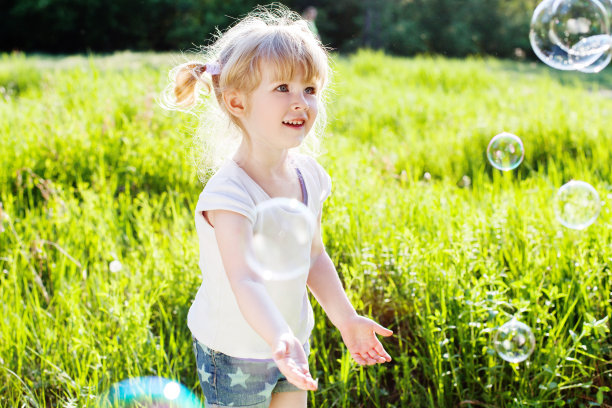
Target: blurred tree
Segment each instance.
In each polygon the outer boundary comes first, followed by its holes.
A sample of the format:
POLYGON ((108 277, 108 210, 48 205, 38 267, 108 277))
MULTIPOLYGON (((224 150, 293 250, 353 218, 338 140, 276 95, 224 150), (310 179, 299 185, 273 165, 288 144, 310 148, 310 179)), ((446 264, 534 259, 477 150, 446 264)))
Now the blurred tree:
MULTIPOLYGON (((91 51, 102 52, 127 49, 140 50, 188 50, 206 43, 217 26, 221 31, 260 2, 252 0, 9 0, 0 2, 0 13, 3 23, 0 27, 0 50, 9 51, 14 49, 60 53, 91 51)), ((538 0, 287 0, 283 4, 301 13, 307 6, 314 6, 318 9, 317 25, 323 43, 340 52, 351 52, 362 47, 383 49, 395 54, 438 53, 456 57, 474 54, 489 54, 505 57, 513 56, 516 48, 529 50, 528 33, 531 14, 538 0)))
POLYGON ((6 23, 0 29, 0 49, 6 51, 16 49, 28 51, 39 51, 67 53, 89 51, 110 51, 126 49, 141 50, 172 50, 189 48, 201 44, 216 27, 225 27, 233 21, 229 16, 240 16, 245 14, 257 4, 256 0, 115 0, 111 1, 95 0, 21 0, 1 4, 0 9, 6 23))

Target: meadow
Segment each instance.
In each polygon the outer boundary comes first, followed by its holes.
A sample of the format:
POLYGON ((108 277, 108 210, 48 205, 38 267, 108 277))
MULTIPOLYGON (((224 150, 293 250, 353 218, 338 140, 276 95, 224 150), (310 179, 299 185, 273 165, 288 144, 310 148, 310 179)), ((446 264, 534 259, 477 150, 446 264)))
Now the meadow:
MULTIPOLYGON (((456 60, 439 57, 394 58, 377 52, 366 51, 335 58, 327 134, 319 160, 333 178, 333 192, 324 209, 324 241, 355 307, 395 331, 394 337, 382 340, 394 360, 389 364, 363 368, 352 362, 336 330, 315 303, 316 326, 311 339, 310 369, 319 380, 319 390, 309 396, 311 407, 612 407, 612 340, 609 317, 612 313, 612 104, 610 70, 594 75, 555 72, 542 64, 475 58, 456 60), (558 188, 571 179, 585 180, 598 190, 603 206, 596 223, 582 231, 570 230, 557 223, 551 202, 558 188), (537 343, 529 360, 518 364, 502 361, 493 348, 494 330, 514 316, 532 328, 537 343), (485 151, 490 138, 505 130, 522 138, 526 155, 521 167, 508 173, 495 170, 487 161, 485 151)), ((0 407, 94 407, 112 384, 127 378, 152 375, 176 379, 200 396, 186 315, 201 279, 192 209, 202 188, 192 163, 191 138, 198 119, 188 114, 163 110, 157 102, 177 55, 120 53, 106 56, 51 57, 10 54, 0 57, 0 407), (113 260, 121 261, 122 270, 108 268, 113 260)))

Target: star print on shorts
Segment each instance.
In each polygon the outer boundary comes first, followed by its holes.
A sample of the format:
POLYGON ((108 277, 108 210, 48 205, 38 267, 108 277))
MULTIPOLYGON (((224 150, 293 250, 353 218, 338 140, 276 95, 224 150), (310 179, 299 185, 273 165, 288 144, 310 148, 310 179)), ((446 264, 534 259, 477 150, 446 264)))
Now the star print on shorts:
POLYGON ((297 387, 289 383, 272 360, 243 359, 232 357, 209 348, 194 338, 193 343, 197 366, 197 370, 202 390, 206 400, 206 407, 243 407, 268 408, 273 393, 299 391, 297 387))

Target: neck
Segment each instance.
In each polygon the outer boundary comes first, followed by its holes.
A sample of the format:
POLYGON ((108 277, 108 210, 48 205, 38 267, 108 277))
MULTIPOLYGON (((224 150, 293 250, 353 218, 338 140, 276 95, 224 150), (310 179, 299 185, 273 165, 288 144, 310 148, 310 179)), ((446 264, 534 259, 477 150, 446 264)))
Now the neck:
POLYGON ((286 174, 288 153, 288 149, 276 150, 271 150, 265 146, 256 146, 249 142, 244 137, 232 159, 249 174, 257 174, 265 176, 281 176, 286 174))

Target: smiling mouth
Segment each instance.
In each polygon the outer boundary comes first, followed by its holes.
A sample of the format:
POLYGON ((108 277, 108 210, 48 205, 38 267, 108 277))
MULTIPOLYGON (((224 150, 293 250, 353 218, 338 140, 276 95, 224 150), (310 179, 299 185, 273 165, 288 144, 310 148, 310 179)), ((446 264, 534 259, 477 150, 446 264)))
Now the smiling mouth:
POLYGON ((287 126, 294 128, 300 128, 304 126, 305 122, 304 120, 296 120, 294 121, 283 121, 282 123, 287 126))

